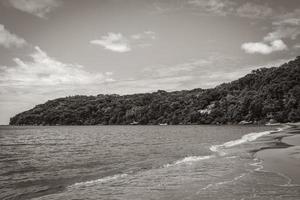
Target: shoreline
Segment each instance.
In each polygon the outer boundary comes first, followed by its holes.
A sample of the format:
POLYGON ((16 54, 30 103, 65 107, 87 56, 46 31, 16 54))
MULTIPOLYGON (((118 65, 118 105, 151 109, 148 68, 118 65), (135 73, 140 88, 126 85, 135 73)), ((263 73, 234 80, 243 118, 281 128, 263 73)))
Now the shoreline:
POLYGON ((262 149, 256 152, 254 156, 261 160, 262 160, 263 170, 276 173, 288 179, 286 186, 300 185, 300 175, 299 171, 300 167, 300 122, 295 123, 291 123, 285 124, 289 127, 276 133, 282 133, 282 135, 275 137, 276 145, 270 148, 262 149))
POLYGON ((274 124, 262 123, 242 124, 236 123, 216 124, 213 123, 209 124, 165 124, 161 125, 163 124, 93 124, 95 125, 90 124, 86 125, 80 124, 63 124, 51 125, 47 125, 27 124, 17 124, 19 125, 13 124, 4 124, 0 125, 1 126, 10 126, 21 127, 25 126, 40 127, 48 127, 67 126, 83 126, 81 127, 88 126, 203 126, 203 125, 207 126, 211 125, 216 126, 246 126, 244 127, 251 126, 267 126, 271 128, 272 127, 279 127, 283 125, 293 125, 297 123, 298 123, 300 127, 300 122, 293 123, 287 122, 289 123, 278 123, 274 124))

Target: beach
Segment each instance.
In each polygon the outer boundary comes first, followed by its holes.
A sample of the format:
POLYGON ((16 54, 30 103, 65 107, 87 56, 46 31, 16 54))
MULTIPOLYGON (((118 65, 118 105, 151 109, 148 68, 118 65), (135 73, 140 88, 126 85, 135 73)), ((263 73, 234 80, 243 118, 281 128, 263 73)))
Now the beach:
POLYGON ((263 170, 272 172, 277 173, 282 176, 286 177, 287 181, 286 185, 300 185, 300 175, 299 171, 300 167, 300 123, 296 123, 294 124, 289 124, 290 128, 287 129, 272 135, 271 133, 270 137, 274 137, 275 141, 271 147, 261 150, 256 153, 256 157, 263 161, 263 170))

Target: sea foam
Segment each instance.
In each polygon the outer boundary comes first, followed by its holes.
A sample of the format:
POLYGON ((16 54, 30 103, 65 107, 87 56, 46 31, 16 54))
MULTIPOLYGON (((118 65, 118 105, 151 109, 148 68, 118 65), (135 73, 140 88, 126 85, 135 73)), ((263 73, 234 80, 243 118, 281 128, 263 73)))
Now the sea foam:
POLYGON ((233 141, 226 142, 220 145, 213 145, 209 148, 212 152, 216 152, 220 154, 220 155, 224 155, 227 154, 223 151, 221 150, 235 146, 240 145, 244 143, 253 141, 263 136, 268 135, 275 132, 279 132, 284 130, 290 127, 289 125, 285 125, 287 126, 280 127, 275 130, 259 132, 250 133, 245 135, 241 138, 236 140, 231 140, 233 141))
POLYGON ((222 155, 226 154, 221 150, 235 146, 240 145, 244 143, 253 141, 259 138, 260 137, 267 135, 273 132, 274 131, 264 131, 262 132, 258 132, 250 133, 245 135, 241 138, 236 140, 234 140, 224 143, 220 145, 212 145, 210 148, 211 151, 213 152, 217 152, 222 155))
POLYGON ((187 164, 198 161, 203 160, 209 159, 215 156, 211 155, 208 155, 206 156, 189 156, 182 159, 174 162, 174 163, 169 164, 165 164, 164 167, 169 167, 183 164, 187 164))
POLYGON ((128 175, 126 174, 118 174, 110 176, 109 176, 98 179, 82 182, 79 182, 74 184, 68 187, 75 187, 86 186, 90 186, 95 184, 108 182, 119 178, 122 178, 128 175))

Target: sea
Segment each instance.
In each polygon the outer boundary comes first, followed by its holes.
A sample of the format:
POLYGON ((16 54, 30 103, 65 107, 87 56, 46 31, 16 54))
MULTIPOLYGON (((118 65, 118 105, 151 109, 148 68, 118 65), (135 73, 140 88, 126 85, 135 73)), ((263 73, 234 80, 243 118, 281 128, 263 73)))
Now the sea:
MULTIPOLYGON (((270 126, 240 125, 226 125, 222 126, 214 125, 142 126, 137 125, 127 126, 114 126, 0 126, 0 200, 28 199, 41 200, 199 200, 270 199, 300 199, 300 188, 298 180, 284 173, 265 167, 264 157, 257 156, 259 152, 291 147, 281 140, 286 136, 292 136, 300 133, 299 129, 288 125, 270 126)), ((299 154, 300 150, 296 148, 291 155, 299 154)), ((277 164, 271 161, 267 164, 272 166, 277 164)), ((299 169, 296 173, 300 174, 300 164, 299 169)))

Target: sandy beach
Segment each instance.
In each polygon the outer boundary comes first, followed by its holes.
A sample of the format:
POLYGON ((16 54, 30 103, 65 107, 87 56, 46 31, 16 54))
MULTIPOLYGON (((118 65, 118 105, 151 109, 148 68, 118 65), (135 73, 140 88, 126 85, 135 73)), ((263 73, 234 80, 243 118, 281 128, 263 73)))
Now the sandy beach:
POLYGON ((265 149, 257 152, 256 155, 259 159, 263 160, 263 166, 264 166, 263 170, 272 172, 277 173, 287 178, 287 184, 295 184, 300 185, 300 171, 299 173, 300 165, 300 123, 296 124, 291 124, 291 127, 284 131, 286 134, 285 136, 279 137, 279 142, 273 147, 275 148, 265 149))

